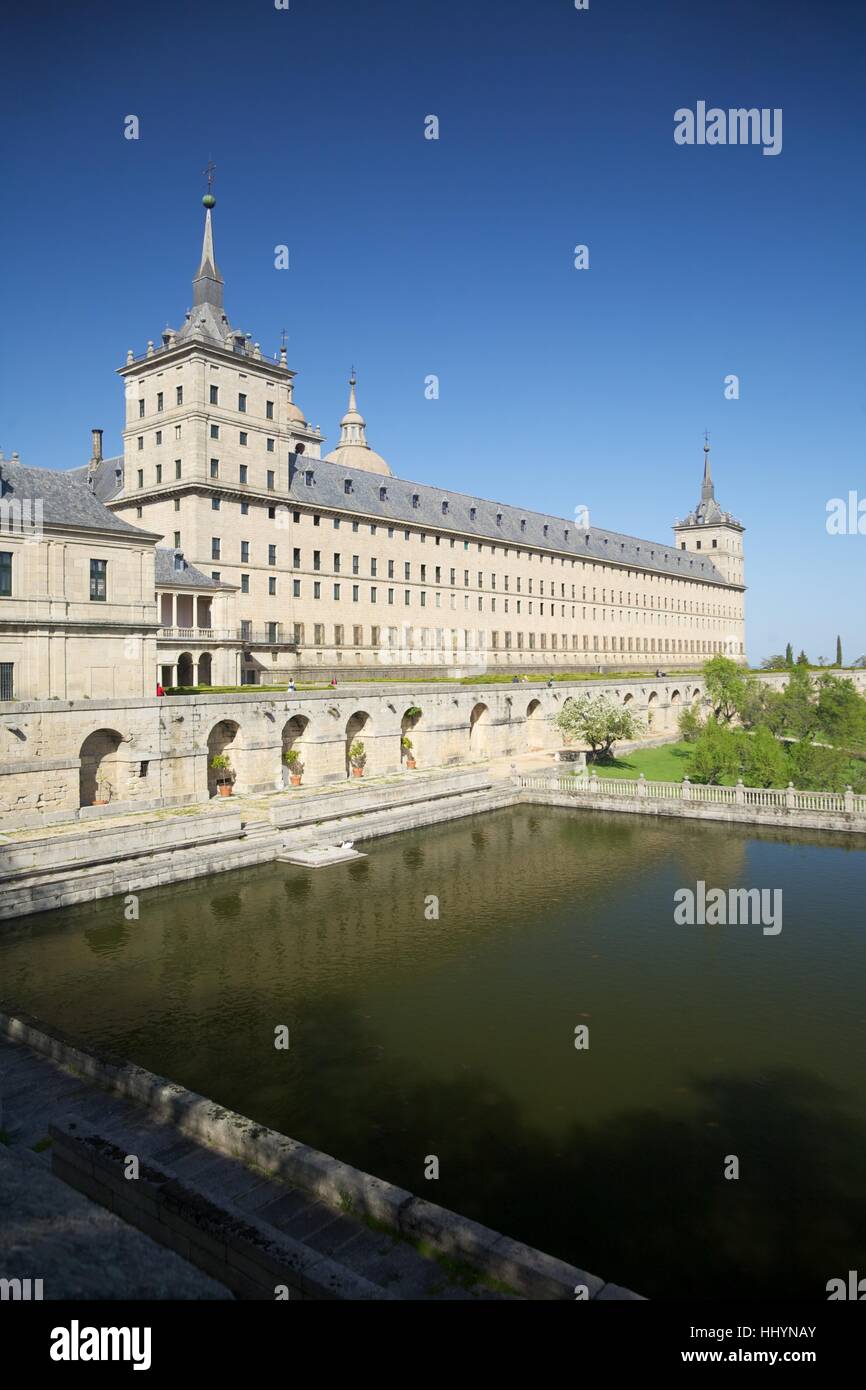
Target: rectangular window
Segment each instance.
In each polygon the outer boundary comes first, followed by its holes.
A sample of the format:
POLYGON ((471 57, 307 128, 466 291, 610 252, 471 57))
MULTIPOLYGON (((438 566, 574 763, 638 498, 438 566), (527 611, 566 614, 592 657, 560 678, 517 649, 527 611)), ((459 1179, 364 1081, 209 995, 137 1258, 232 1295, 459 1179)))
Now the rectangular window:
POLYGON ((209 400, 210 404, 218 404, 219 400, 218 391, 218 387, 215 385, 210 385, 209 392, 209 400))
POLYGON ((99 559, 90 559, 90 601, 107 601, 107 561, 99 559))
POLYGON ((268 583, 268 587, 269 595, 272 596, 276 595, 276 577, 272 576, 269 576, 268 583))
POLYGON ((363 644, 363 628, 359 625, 355 625, 353 628, 353 641, 354 645, 359 646, 363 644))
POLYGON ((161 390, 157 394, 157 412, 162 412, 164 409, 164 394, 161 390))
POLYGON ((248 595, 250 591, 249 586, 249 574, 241 574, 241 592, 248 595))
POLYGON ((176 386, 176 405, 181 406, 183 403, 183 386, 176 386))
POLYGON ((11 596, 12 592, 12 552, 0 552, 0 596, 5 597, 11 596))
POLYGON ((211 500, 212 511, 219 511, 221 506, 221 499, 218 497, 213 497, 211 500))
POLYGON ((301 553, 299 548, 293 548, 293 567, 297 568, 301 566, 301 553))
POLYGON ((219 460, 211 457, 210 462, 210 477, 214 479, 219 478, 219 460))
POLYGON ((221 582, 221 575, 220 571, 211 571, 211 579, 217 582, 217 583, 221 582))
POLYGON ((162 430, 157 430, 155 433, 155 443, 157 446, 161 446, 163 442, 163 434, 162 430))
POLYGON ((375 604, 377 600, 377 591, 376 587, 371 587, 370 592, 370 602, 375 604))
POLYGON ((238 411, 241 413, 246 413, 247 403, 247 395, 241 392, 238 397, 238 411))
POLYGON ((293 597, 301 597, 301 581, 298 579, 293 579, 293 597))
POLYGON ((371 577, 377 577, 377 560, 373 557, 370 562, 370 571, 371 577))
POLYGON ((241 431, 239 434, 239 442, 240 446, 245 447, 247 446, 248 438, 247 432, 241 431))
POLYGON ((137 439, 137 450, 142 451, 144 447, 144 437, 140 435, 137 439))
POLYGON ((182 461, 178 459, 175 462, 175 478, 180 479, 182 475, 182 461))
POLYGON ((220 435, 220 428, 218 424, 211 423, 210 428, 210 439, 219 439, 220 435))
POLYGON ((387 598, 388 604, 394 604, 394 589, 389 587, 387 593, 387 598))
POLYGON ((241 540, 240 545, 240 559, 241 563, 249 563, 250 553, 249 541, 245 540, 241 540))
POLYGON ((145 414, 145 400, 141 397, 138 402, 139 408, 139 418, 143 418, 145 414))
POLYGON ((352 599, 354 603, 359 601, 359 585, 352 585, 352 599))
POLYGON ((333 596, 334 600, 339 601, 340 599, 340 589, 341 587, 339 583, 333 583, 333 596))
POLYGON ((245 516, 249 515, 249 503, 245 501, 240 503, 240 512, 241 516, 245 516))
POLYGON ((275 446, 275 442, 273 438, 266 438, 266 452, 274 452, 275 446))
POLYGON ((174 428, 174 436, 177 441, 182 437, 182 428, 181 424, 176 424, 174 428))
POLYGON ((378 646, 380 639, 380 630, 378 626, 373 626, 371 629, 371 645, 378 646))
POLYGON ((266 403, 266 418, 272 420, 274 417, 274 402, 269 400, 266 403))
POLYGON ((317 550, 314 550, 313 555, 313 567, 314 571, 319 571, 321 568, 321 552, 317 550))
POLYGON ((174 538, 173 543, 175 549, 181 549, 181 535, 180 531, 175 531, 173 534, 174 538))
POLYGON ((315 581, 313 587, 313 599, 321 599, 321 584, 319 581, 315 581))
POLYGON ((317 645, 324 645, 324 624, 314 624, 314 640, 317 645))
POLYGON ((266 476, 266 485, 268 490, 274 490, 275 484, 275 472, 272 470, 268 470, 266 476))
POLYGON ((158 464, 156 467, 156 482, 161 484, 162 480, 162 465, 158 464))
POLYGON ((240 626, 241 630, 241 638, 248 640, 251 638, 252 632, 252 624, 251 620, 241 620, 240 626))
POLYGON ((221 558, 220 549, 221 543, 219 538, 212 537, 211 546, 211 560, 218 560, 221 558))
POLYGON ((137 486, 142 489, 144 485, 144 475, 143 470, 139 469, 137 472, 137 486))
POLYGON ((359 572, 359 555, 352 555, 352 573, 357 575, 359 572))
POLYGON ((394 560, 387 560, 387 570, 388 578, 394 578, 394 560))
POLYGON ((10 662, 2 662, 0 665, 0 701, 11 700, 14 698, 14 664, 10 662))
POLYGON ((276 544, 269 544, 268 549, 268 561, 269 565, 276 565, 277 561, 277 549, 276 544))
POLYGON ((334 630, 334 642, 335 646, 342 646, 344 641, 344 630, 342 625, 335 625, 334 630))
POLYGON ((246 484, 248 480, 248 466, 243 464, 239 466, 239 482, 242 484, 246 484))

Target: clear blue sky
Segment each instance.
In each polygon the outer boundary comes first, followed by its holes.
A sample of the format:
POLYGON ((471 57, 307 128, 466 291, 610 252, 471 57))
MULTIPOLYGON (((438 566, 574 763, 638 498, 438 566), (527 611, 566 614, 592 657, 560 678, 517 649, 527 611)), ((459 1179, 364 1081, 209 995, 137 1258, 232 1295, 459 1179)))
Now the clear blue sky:
POLYGON ((97 2, 81 7, 50 3, 6 17, 2 63, 3 330, 0 358, 0 446, 34 466, 68 468, 87 459, 90 426, 104 426, 106 452, 119 452, 123 394, 113 369, 185 314, 200 247, 205 162, 216 161, 216 244, 230 318, 272 354, 286 326, 298 402, 334 445, 353 361, 370 440, 398 474, 566 515, 586 503, 593 523, 660 540, 698 498, 703 429, 710 429, 718 498, 746 524, 749 655, 755 661, 791 642, 832 659, 838 630, 848 659, 866 651, 863 582, 866 537, 826 535, 825 502, 854 488, 866 496, 863 275, 866 7, 851 0, 593 0, 583 13, 569 0, 292 0, 287 13, 265 0, 132 6, 97 2), (757 147, 675 146, 673 111, 697 104, 783 108, 783 152, 770 158, 757 147), (435 372, 442 383, 438 402, 424 399, 424 377, 435 372), (291 270, 274 270, 274 245, 290 246, 291 270), (590 270, 573 269, 575 244, 589 244, 590 270), (740 400, 724 400, 725 374, 740 375, 740 400), (440 118, 439 142, 422 138, 425 115, 440 118), (122 138, 126 115, 140 117, 140 140, 122 138))

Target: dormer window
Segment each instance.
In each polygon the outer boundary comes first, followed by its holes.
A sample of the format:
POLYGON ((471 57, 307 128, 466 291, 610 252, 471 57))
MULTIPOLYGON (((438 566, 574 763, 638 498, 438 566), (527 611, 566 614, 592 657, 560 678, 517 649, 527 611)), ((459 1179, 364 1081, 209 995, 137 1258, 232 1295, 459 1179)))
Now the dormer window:
POLYGON ((477 514, 477 508, 473 506, 470 509, 470 520, 475 522, 477 514))
POLYGON ((569 538, 569 529, 565 527, 564 532, 564 539, 567 541, 569 538))
POLYGON ((351 494, 353 490, 353 485, 352 480, 348 478, 344 480, 344 493, 347 495, 351 494))
POLYGON ((413 508, 417 508, 419 505, 419 494, 412 494, 412 504, 413 508))
POLYGON ((174 567, 175 571, 182 571, 184 567, 184 562, 182 554, 176 553, 174 557, 174 567))
POLYGON ((441 506, 442 514, 445 515, 448 513, 449 508, 449 504, 447 500, 442 500, 441 506))
POLYGON ((520 522, 520 528, 523 533, 526 529, 526 519, 522 518, 520 522))
POLYGON ((305 482, 307 486, 312 486, 314 479, 314 474, 312 470, 305 470, 305 482))
POLYGON ((379 489, 379 500, 383 501, 387 500, 387 487, 382 485, 379 489))
POLYGON ((544 537, 547 537, 549 528, 548 524, 545 523, 543 526, 543 533, 544 537))
POLYGON ((503 515, 501 512, 497 512, 496 517, 496 522, 498 526, 501 526, 503 517, 503 515))

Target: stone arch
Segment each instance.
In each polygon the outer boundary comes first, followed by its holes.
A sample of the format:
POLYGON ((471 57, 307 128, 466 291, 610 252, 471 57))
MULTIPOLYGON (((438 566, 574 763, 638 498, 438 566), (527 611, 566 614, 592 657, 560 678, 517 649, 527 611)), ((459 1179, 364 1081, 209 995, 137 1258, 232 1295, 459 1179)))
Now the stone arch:
POLYGON ((195 684, 194 663, 192 654, 189 652, 185 652, 179 655, 177 662, 177 685, 181 687, 190 687, 195 684))
POLYGON ((487 746, 487 740, 490 724, 490 713, 489 708, 484 702, 479 702, 473 708, 470 715, 469 728, 469 740, 470 756, 474 758, 484 758, 487 746))
POLYGON ((212 683, 212 653, 208 651, 200 654, 198 660, 198 668, 196 684, 203 686, 210 686, 212 683))
POLYGON ((218 754, 227 754, 231 760, 231 766, 236 778, 240 777, 241 770, 238 765, 238 754, 242 745, 237 737, 239 730, 238 724, 231 720, 222 720, 213 726, 209 733, 207 741, 207 793, 210 798, 218 796, 217 772, 211 768, 211 760, 218 754))
POLYGON ((648 697, 647 706, 647 727, 649 731, 653 729, 655 721, 655 716, 659 698, 657 691, 651 691, 648 697))
POLYGON ((423 712, 418 705, 412 705, 407 707, 401 718, 400 735, 400 757, 406 759, 408 766, 409 760, 415 761, 417 757, 417 746, 412 738, 412 748, 404 751, 402 741, 404 737, 411 739, 414 731, 418 726, 423 716, 423 712))
POLYGON ((121 734, 115 730, 102 728, 87 735, 80 748, 79 793, 79 806, 93 805, 98 800, 123 800, 122 789, 119 782, 120 768, 118 753, 123 740, 121 734))
POLYGON ((668 721, 670 729, 676 729, 682 697, 679 689, 675 689, 670 693, 669 704, 668 721))
POLYGON ((633 701, 634 697, 632 692, 627 692, 623 699, 623 706, 628 707, 633 701))
MULTIPOLYGON (((351 715, 346 724, 345 737, 345 765, 347 777, 352 777, 352 772, 349 751, 353 743, 357 741, 364 742, 363 733, 372 733, 372 718, 366 710, 357 710, 351 715)), ((365 750, 369 760, 369 750, 365 745, 365 750)))
POLYGON ((284 759, 285 753, 293 749, 300 753, 305 773, 308 768, 307 753, 310 745, 308 737, 310 726, 310 718, 299 714, 291 717, 283 726, 281 738, 280 765, 281 769, 280 784, 288 787, 290 779, 290 770, 284 759))
POLYGON ((541 701, 537 698, 532 698, 526 708, 527 734, 527 751, 538 751, 543 747, 542 738, 541 701))

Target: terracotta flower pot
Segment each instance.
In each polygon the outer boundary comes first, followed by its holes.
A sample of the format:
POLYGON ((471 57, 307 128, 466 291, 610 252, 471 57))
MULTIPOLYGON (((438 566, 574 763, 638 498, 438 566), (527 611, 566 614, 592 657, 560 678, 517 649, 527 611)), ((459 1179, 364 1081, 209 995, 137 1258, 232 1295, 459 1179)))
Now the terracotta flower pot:
POLYGON ((292 786, 297 786, 301 785, 302 778, 300 774, 290 774, 290 781, 292 786))
POLYGON ((233 789, 231 784, 222 783, 218 785, 218 789, 219 795, 226 797, 231 796, 233 789))
POLYGON ((353 776, 360 778, 363 774, 364 769, 362 767, 352 766, 352 772, 353 776))
POLYGON ((410 757, 406 759, 408 768, 413 770, 417 767, 416 760, 410 757))

